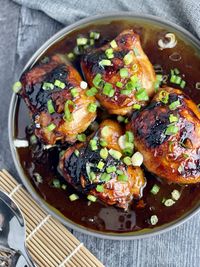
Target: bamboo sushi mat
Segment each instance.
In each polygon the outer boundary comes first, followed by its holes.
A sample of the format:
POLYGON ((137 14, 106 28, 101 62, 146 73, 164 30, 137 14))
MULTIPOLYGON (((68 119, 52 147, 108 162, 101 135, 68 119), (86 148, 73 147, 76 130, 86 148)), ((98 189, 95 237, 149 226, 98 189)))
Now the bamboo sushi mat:
POLYGON ((60 223, 54 218, 43 210, 32 198, 23 187, 23 186, 16 181, 6 170, 0 171, 0 188, 10 196, 19 206, 24 216, 26 224, 26 245, 37 267, 103 267, 104 265, 81 243, 60 223))

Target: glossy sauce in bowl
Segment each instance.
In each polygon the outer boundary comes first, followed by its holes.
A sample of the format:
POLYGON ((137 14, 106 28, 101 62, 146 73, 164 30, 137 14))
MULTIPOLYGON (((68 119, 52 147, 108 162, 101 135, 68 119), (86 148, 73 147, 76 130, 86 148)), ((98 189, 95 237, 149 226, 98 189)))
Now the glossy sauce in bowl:
MULTIPOLYGON (((158 219, 157 227, 174 221, 184 216, 198 205, 200 198, 200 184, 188 185, 168 184, 154 176, 144 169, 147 183, 143 193, 143 197, 139 200, 135 200, 128 211, 124 211, 116 207, 107 205, 99 201, 93 203, 89 203, 85 196, 79 194, 79 199, 73 202, 69 200, 69 196, 77 191, 64 181, 57 169, 59 158, 59 154, 63 149, 68 147, 68 144, 60 145, 47 150, 42 150, 40 142, 27 148, 18 148, 18 152, 21 164, 25 173, 39 194, 51 205, 72 221, 87 228, 102 232, 125 233, 156 227, 151 224, 150 219, 152 215, 157 215, 158 219), (166 207, 162 200, 171 198, 171 192, 176 189, 181 193, 180 199, 176 201, 174 205, 166 207), (59 179, 61 184, 67 184, 66 190, 53 187, 52 182, 55 179, 59 179), (36 172, 42 176, 43 182, 39 184, 35 179, 33 174, 36 172), (160 187, 158 194, 154 195, 150 191, 155 184, 160 187)), ((66 35, 52 46, 42 55, 41 59, 55 53, 67 53, 71 52, 76 44, 76 37, 83 34, 87 36, 90 31, 100 32, 101 36, 99 41, 95 42, 97 47, 113 39, 124 29, 133 29, 140 35, 142 46, 145 52, 153 65, 158 65, 163 75, 169 75, 171 69, 177 68, 186 82, 186 87, 182 90, 193 99, 196 104, 200 104, 200 91, 195 88, 196 83, 200 81, 199 73, 200 67, 200 60, 197 49, 186 38, 182 33, 178 33, 175 29, 171 29, 163 24, 154 24, 153 22, 130 18, 110 21, 108 20, 102 20, 98 23, 87 25, 73 31, 66 35), (158 46, 158 40, 163 37, 168 32, 174 32, 178 41, 176 46, 171 49, 160 50, 158 46)), ((16 125, 15 137, 18 139, 29 139, 33 132, 28 110, 22 100, 18 100, 15 117, 16 125)), ((81 73, 80 64, 80 57, 72 63, 81 73)), ((103 112, 99 112, 98 117, 98 122, 109 116, 103 112)), ((167 84, 176 87, 176 86, 170 83, 168 77, 167 84)), ((116 119, 116 116, 109 117, 116 119)))

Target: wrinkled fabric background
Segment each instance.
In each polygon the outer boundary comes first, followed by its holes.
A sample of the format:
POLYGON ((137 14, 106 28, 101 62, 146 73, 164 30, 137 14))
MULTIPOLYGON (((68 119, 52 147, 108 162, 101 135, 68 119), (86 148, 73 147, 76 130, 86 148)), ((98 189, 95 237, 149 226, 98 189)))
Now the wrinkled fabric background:
MULTIPOLYGON (((200 38, 200 1, 188 0, 179 1, 173 0, 136 0, 132 1, 96 0, 75 0, 71 1, 67 0, 15 0, 15 2, 10 0, 0 0, 0 168, 6 168, 19 180, 11 155, 8 140, 8 131, 7 124, 9 104, 12 92, 11 88, 13 81, 17 80, 24 66, 33 53, 51 36, 66 25, 88 16, 109 12, 118 11, 133 11, 142 14, 146 14, 157 15, 182 26, 200 38)), ((200 236, 200 212, 190 220, 177 228, 161 235, 145 239, 129 241, 119 241, 105 240, 85 235, 75 231, 72 231, 74 235, 90 249, 92 253, 96 256, 104 263, 106 267, 183 267, 200 267, 200 248, 199 244, 200 236)))

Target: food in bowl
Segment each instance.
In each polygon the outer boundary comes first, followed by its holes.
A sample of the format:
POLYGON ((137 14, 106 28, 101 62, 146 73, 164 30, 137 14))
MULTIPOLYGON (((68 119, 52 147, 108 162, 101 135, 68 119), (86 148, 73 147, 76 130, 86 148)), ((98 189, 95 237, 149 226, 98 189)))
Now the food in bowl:
MULTIPOLYGON (((25 148, 18 148, 23 167, 45 199, 73 221, 98 231, 129 232, 141 230, 165 224, 178 218, 193 207, 199 199, 200 189, 198 184, 200 176, 199 163, 200 159, 199 150, 199 108, 188 96, 190 81, 182 70, 183 64, 177 54, 174 62, 174 49, 183 44, 181 40, 171 41, 161 29, 154 30, 151 40, 147 38, 152 30, 148 29, 148 34, 143 33, 144 25, 124 27, 122 31, 110 34, 102 24, 101 26, 83 33, 75 35, 77 44, 72 53, 66 43, 57 46, 31 68, 24 73, 18 83, 19 93, 24 99, 30 110, 32 121, 26 128, 26 136, 30 145, 25 148)), ((197 64, 199 59, 194 55, 197 64)))

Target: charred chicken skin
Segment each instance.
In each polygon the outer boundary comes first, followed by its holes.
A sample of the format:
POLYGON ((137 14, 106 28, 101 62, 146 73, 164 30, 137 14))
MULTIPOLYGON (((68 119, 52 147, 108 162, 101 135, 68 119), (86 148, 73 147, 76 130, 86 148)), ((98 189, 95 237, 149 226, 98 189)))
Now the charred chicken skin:
POLYGON ((93 195, 109 205, 115 205, 126 210, 133 198, 141 198, 142 190, 145 184, 145 179, 142 171, 140 167, 126 166, 119 157, 120 153, 120 148, 118 144, 118 138, 122 135, 122 130, 119 124, 111 120, 105 120, 100 126, 99 130, 90 139, 87 143, 76 144, 68 149, 60 160, 59 166, 62 173, 67 182, 71 184, 80 192, 93 195))
POLYGON ((149 171, 160 177, 165 179, 170 182, 187 184, 200 182, 200 111, 192 100, 181 91, 177 89, 166 87, 167 88, 160 89, 153 99, 149 106, 145 107, 140 113, 134 114, 128 128, 133 130, 134 136, 134 140, 136 148, 144 155, 144 164, 149 171))
POLYGON ((21 78, 22 88, 20 95, 26 103, 29 109, 35 124, 35 135, 44 143, 53 145, 58 140, 74 142, 78 133, 85 131, 86 129, 95 118, 96 114, 95 109, 93 112, 89 112, 88 107, 91 103, 95 103, 95 98, 92 96, 87 96, 80 85, 82 80, 79 74, 66 60, 63 55, 57 54, 50 58, 49 62, 40 64, 27 71, 21 78))
POLYGON ((103 107, 105 107, 110 114, 126 115, 126 114, 131 113, 134 104, 146 105, 149 99, 154 93, 155 75, 153 67, 141 46, 139 35, 130 30, 126 30, 121 33, 111 42, 100 48, 95 49, 87 53, 83 58, 81 63, 82 69, 86 79, 91 87, 95 86, 98 90, 96 97, 100 102, 103 107))

